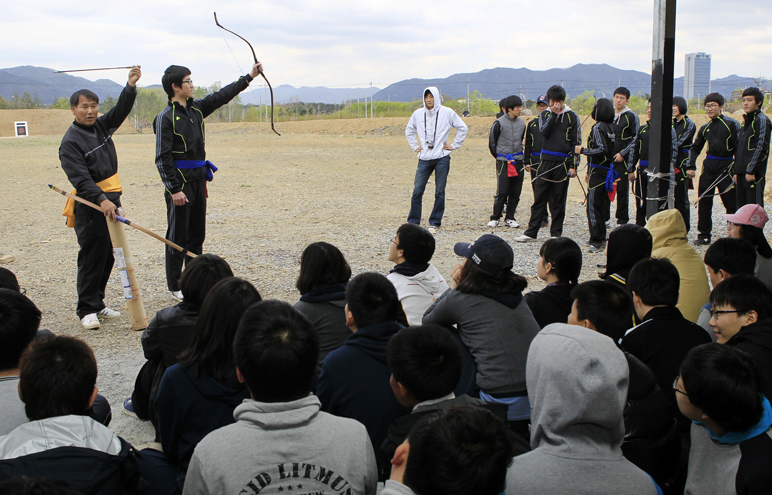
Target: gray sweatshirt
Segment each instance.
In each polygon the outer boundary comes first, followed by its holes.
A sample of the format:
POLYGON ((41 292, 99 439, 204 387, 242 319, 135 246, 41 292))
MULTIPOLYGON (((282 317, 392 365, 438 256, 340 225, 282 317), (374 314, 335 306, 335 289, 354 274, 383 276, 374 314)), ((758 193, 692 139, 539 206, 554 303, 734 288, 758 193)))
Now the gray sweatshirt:
POLYGON ((514 458, 507 475, 506 495, 533 494, 656 495, 658 489, 650 476, 624 458, 621 449, 625 432, 623 414, 628 388, 629 372, 626 358, 610 338, 583 327, 557 323, 546 326, 533 341, 528 354, 527 377, 528 395, 532 406, 531 445, 534 450, 514 458))
POLYGON ((247 399, 233 411, 236 423, 216 430, 205 437, 196 448, 187 473, 183 494, 282 494, 291 493, 376 494, 377 474, 374 453, 366 430, 363 425, 354 420, 337 417, 320 411, 320 403, 317 397, 309 396, 302 399, 285 403, 263 403, 247 399))

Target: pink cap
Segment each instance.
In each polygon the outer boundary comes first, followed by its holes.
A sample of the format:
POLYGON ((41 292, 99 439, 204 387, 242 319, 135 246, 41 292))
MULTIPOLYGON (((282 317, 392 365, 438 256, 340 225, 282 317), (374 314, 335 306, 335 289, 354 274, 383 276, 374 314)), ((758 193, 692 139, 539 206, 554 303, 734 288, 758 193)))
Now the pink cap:
POLYGON ((724 216, 726 220, 732 223, 742 225, 749 225, 754 227, 763 228, 769 218, 763 207, 756 204, 747 204, 740 208, 733 214, 725 214, 724 216))

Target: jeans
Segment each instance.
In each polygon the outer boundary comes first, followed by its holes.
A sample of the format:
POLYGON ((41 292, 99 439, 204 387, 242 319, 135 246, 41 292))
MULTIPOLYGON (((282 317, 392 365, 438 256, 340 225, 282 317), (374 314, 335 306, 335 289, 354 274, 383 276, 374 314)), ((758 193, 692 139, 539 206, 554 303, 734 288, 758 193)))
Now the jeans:
POLYGON ((433 209, 429 218, 429 226, 440 227, 445 207, 445 190, 450 163, 450 154, 440 159, 432 160, 419 160, 416 172, 413 192, 411 200, 411 208, 407 220, 410 223, 420 224, 422 209, 422 199, 427 182, 432 172, 435 172, 435 200, 433 209))

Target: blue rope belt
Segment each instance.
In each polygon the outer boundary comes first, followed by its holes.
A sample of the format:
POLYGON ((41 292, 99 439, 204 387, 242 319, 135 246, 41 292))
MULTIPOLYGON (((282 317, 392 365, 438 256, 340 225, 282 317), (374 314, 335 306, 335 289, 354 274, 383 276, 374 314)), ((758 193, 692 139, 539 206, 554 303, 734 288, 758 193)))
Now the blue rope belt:
POLYGON ((566 158, 570 157, 570 155, 565 153, 557 152, 550 151, 542 149, 540 153, 545 154, 552 156, 566 158))
POLYGON ((734 160, 734 157, 730 156, 731 157, 719 157, 708 154, 706 157, 708 159, 716 160, 729 161, 734 160))
POLYGON ((204 167, 207 167, 206 176, 208 181, 212 181, 214 173, 218 170, 216 166, 210 161, 197 160, 174 160, 174 163, 177 169, 196 169, 204 167))
POLYGON ((512 162, 516 160, 516 157, 522 157, 523 155, 523 151, 512 154, 499 154, 498 153, 497 158, 501 158, 505 159, 502 161, 512 162))
POLYGON ((588 167, 601 169, 607 171, 605 182, 605 187, 607 192, 612 192, 615 181, 620 178, 619 174, 616 172, 612 166, 605 166, 588 163, 588 167))
POLYGON ((679 152, 682 153, 690 153, 690 148, 679 148, 679 152))
POLYGON ((647 160, 640 160, 639 163, 641 167, 647 168, 649 164, 649 161, 647 160))
POLYGON ((540 156, 541 154, 541 152, 531 152, 531 155, 534 156, 540 156))

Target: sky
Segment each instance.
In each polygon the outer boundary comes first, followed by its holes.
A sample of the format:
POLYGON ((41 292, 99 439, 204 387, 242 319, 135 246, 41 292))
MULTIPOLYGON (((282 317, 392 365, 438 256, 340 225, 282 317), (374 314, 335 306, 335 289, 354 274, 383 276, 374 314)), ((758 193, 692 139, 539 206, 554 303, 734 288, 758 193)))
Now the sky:
MULTIPOLYGON (((653 0, 634 0, 468 1, 449 0, 427 4, 406 0, 229 0, 205 1, 24 0, 5 2, 0 28, 1 68, 28 65, 65 69, 142 65, 143 75, 139 86, 158 84, 166 66, 174 64, 189 66, 195 85, 209 86, 216 81, 228 82, 249 70, 253 57, 246 43, 216 27, 212 12, 216 10, 219 23, 250 41, 272 85, 344 87, 383 87, 408 78, 443 78, 456 73, 468 73, 496 67, 526 67, 535 71, 578 64, 605 63, 621 69, 651 71, 654 9, 653 0)), ((699 51, 712 54, 712 79, 731 75, 772 77, 772 0, 725 1, 711 0, 679 0, 677 9, 675 77, 683 76, 684 54, 699 51)), ((105 78, 124 84, 128 70, 76 73, 90 80, 105 78)))

